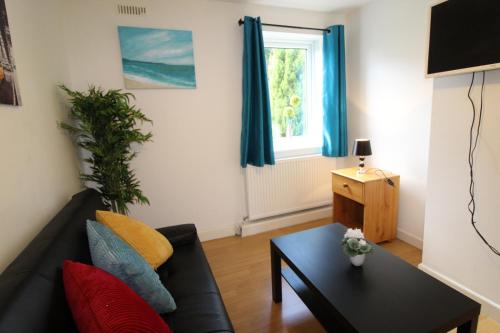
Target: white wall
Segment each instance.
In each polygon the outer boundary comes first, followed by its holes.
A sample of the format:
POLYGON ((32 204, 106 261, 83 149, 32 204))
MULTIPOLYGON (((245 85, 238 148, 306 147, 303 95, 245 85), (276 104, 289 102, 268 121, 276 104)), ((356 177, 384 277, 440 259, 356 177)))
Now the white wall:
POLYGON ((66 113, 61 104, 62 99, 56 87, 57 83, 67 80, 64 51, 60 42, 61 20, 60 6, 63 0, 35 1, 6 0, 6 4, 11 31, 23 106, 16 108, 0 105, 0 148, 1 152, 0 175, 0 213, 2 229, 0 233, 0 272, 5 267, 48 221, 80 187, 75 153, 70 141, 57 127, 56 122, 65 118, 66 113))
POLYGON ((149 0, 138 3, 148 7, 148 15, 141 17, 130 17, 116 15, 116 1, 86 0, 68 0, 66 8, 66 38, 69 54, 72 80, 69 84, 76 89, 84 89, 91 83, 107 88, 124 88, 117 30, 117 25, 124 25, 193 30, 197 86, 196 90, 132 90, 137 98, 137 104, 153 122, 154 143, 147 143, 134 164, 144 192, 151 199, 151 206, 133 207, 131 214, 156 227, 182 223, 196 223, 203 239, 234 234, 234 224, 242 221, 245 214, 244 181, 243 172, 239 165, 239 154, 241 119, 242 28, 237 25, 237 20, 244 15, 261 16, 264 22, 323 27, 342 19, 323 13, 211 1, 189 0, 149 0))
MULTIPOLYGON (((432 80, 424 79, 428 6, 431 1, 409 0, 379 0, 350 13, 347 24, 349 124, 351 141, 358 136, 371 138, 374 156, 368 160, 370 164, 401 174, 401 198, 399 220, 399 236, 405 240, 423 239, 423 262, 421 268, 481 301, 489 314, 500 320, 500 287, 500 261, 482 243, 472 228, 467 210, 468 196, 467 142, 472 110, 466 96, 470 75, 457 76, 432 80)), ((479 228, 496 247, 500 247, 500 232, 498 212, 495 208, 500 196, 500 114, 498 110, 500 106, 500 71, 488 72, 485 99, 485 115, 476 168, 476 182, 479 228)), ((474 96, 478 97, 477 85, 474 96)), ((344 163, 354 163, 350 159, 344 163)))
MULTIPOLYGON (((364 6, 350 13, 347 24, 348 109, 349 139, 351 148, 354 138, 370 138, 372 144, 373 156, 367 159, 369 166, 385 169, 401 175, 400 203, 398 225, 398 237, 415 245, 421 247, 424 221, 431 106, 432 96, 432 80, 424 78, 425 70, 426 32, 428 8, 425 1, 417 0, 379 0, 364 6)), ((353 166, 356 161, 350 159, 344 162, 353 166)))
MULTIPOLYGON (((471 74, 435 79, 431 131, 426 214, 423 259, 423 268, 432 273, 436 273, 452 284, 477 296, 497 320, 500 320, 500 261, 498 256, 493 255, 476 234, 470 223, 470 216, 467 210, 469 181, 468 156, 468 133, 472 118, 472 107, 466 96, 471 78, 471 74)), ((484 113, 483 126, 477 150, 475 173, 476 179, 477 226, 487 239, 498 249, 500 248, 500 218, 498 212, 498 200, 500 193, 500 71, 487 72, 484 99, 484 113)), ((479 74, 473 93, 474 99, 479 102, 479 74)))

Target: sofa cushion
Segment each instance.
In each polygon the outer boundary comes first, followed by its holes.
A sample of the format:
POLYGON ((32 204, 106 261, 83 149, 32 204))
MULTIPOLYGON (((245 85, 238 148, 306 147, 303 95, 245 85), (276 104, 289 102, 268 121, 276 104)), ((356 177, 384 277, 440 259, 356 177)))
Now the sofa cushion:
POLYGON ((107 211, 96 211, 96 217, 99 222, 105 225, 140 254, 155 270, 172 256, 173 252, 173 248, 169 241, 161 234, 149 226, 142 222, 127 216, 107 211))
POLYGON ((74 318, 80 333, 103 333, 126 332, 163 333, 171 333, 169 328, 158 314, 140 297, 121 281, 110 274, 98 268, 80 263, 66 260, 63 267, 63 276, 65 292, 74 318))
POLYGON ((89 245, 93 263, 98 267, 119 278, 124 282, 152 306, 157 312, 162 313, 172 312, 176 309, 176 305, 171 295, 161 282, 159 276, 139 254, 104 225, 94 221, 87 221, 87 230, 89 245))
POLYGON ((187 296, 209 293, 218 292, 218 288, 213 277, 200 243, 198 241, 188 246, 179 247, 174 256, 165 264, 159 268, 158 273, 162 282, 169 287, 175 299, 187 296), (192 264, 196 262, 196 266, 192 264))
POLYGON ((224 305, 219 294, 215 293, 206 293, 182 297, 178 303, 178 311, 171 314, 163 314, 162 317, 175 333, 201 333, 224 332, 233 332, 233 329, 228 319, 224 305))
POLYGON ((233 330, 213 275, 197 236, 193 242, 182 246, 176 246, 174 256, 165 264, 159 268, 158 273, 163 283, 169 286, 170 291, 176 300, 177 310, 170 314, 162 315, 174 332, 181 333, 233 332, 233 330))

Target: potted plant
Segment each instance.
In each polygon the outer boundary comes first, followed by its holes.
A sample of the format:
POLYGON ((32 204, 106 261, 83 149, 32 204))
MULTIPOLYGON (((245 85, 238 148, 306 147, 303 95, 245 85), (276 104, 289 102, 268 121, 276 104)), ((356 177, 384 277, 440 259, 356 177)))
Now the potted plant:
POLYGON ((351 263, 355 266, 359 266, 363 265, 366 255, 372 251, 372 246, 368 243, 364 237, 364 235, 360 229, 353 229, 349 228, 345 234, 342 242, 342 246, 345 253, 349 256, 351 263))
POLYGON ((95 184, 96 188, 101 194, 105 204, 114 211, 124 214, 128 213, 128 203, 149 204, 149 199, 141 192, 140 183, 129 164, 137 154, 132 148, 132 144, 142 144, 151 140, 152 136, 150 132, 144 133, 137 127, 138 123, 151 122, 140 110, 129 103, 134 95, 117 90, 106 91, 92 86, 86 92, 72 91, 63 85, 59 87, 68 95, 71 106, 70 116, 74 123, 61 122, 59 125, 76 139, 76 144, 90 154, 84 161, 89 164, 91 172, 80 174, 80 178, 87 183, 95 184))

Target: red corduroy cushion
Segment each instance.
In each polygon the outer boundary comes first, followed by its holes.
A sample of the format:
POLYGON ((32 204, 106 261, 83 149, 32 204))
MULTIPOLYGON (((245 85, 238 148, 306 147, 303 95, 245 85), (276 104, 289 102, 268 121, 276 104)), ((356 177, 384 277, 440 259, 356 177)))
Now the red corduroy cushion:
POLYGON ((154 333, 172 333, 168 326, 150 306, 122 281, 110 274, 96 267, 66 260, 63 266, 63 274, 64 286, 67 300, 80 333, 123 333, 127 332, 154 333))

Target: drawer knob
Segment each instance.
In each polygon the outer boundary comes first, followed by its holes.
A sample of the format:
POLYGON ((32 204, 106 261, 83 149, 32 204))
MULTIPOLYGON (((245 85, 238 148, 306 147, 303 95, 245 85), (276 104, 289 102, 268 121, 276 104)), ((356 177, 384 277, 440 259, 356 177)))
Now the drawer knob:
POLYGON ((350 186, 346 183, 343 183, 343 187, 346 188, 350 186))

